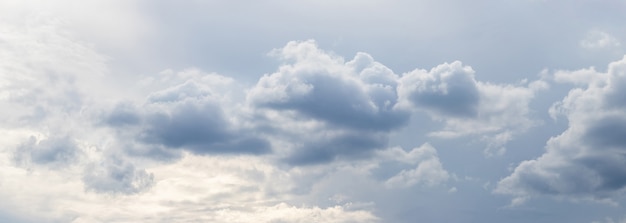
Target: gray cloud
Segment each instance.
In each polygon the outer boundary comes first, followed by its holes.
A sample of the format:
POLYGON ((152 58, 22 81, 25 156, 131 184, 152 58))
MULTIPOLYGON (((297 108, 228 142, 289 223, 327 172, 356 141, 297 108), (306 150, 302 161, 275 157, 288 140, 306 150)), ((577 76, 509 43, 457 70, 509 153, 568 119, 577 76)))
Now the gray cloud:
POLYGON ((169 88, 151 93, 148 97, 144 105, 138 106, 126 103, 119 104, 102 116, 103 122, 107 125, 113 127, 122 136, 131 138, 146 147, 153 147, 147 151, 129 149, 131 154, 153 156, 158 159, 176 154, 161 150, 162 148, 186 150, 198 154, 262 154, 270 152, 270 144, 264 139, 254 136, 253 131, 238 127, 230 121, 224 110, 228 104, 221 100, 217 94, 207 85, 196 79, 191 78, 183 83, 169 88))
POLYGON ((49 165, 59 167, 66 166, 76 162, 81 154, 81 150, 79 150, 73 139, 66 136, 64 137, 57 137, 55 136, 38 141, 36 137, 31 136, 28 140, 17 147, 14 156, 14 160, 18 165, 27 167, 32 163, 42 165, 49 165))
POLYGON ((302 165, 326 163, 338 159, 350 159, 366 157, 372 150, 385 148, 388 140, 387 134, 407 124, 410 115, 408 111, 396 108, 397 100, 397 75, 365 53, 358 53, 353 60, 346 62, 340 57, 319 49, 314 41, 305 41, 301 42, 290 42, 283 48, 274 50, 272 54, 286 62, 274 73, 266 75, 247 93, 247 100, 258 113, 267 120, 267 126, 276 133, 268 137, 281 144, 286 144, 291 150, 284 153, 288 155, 284 160, 291 165, 302 165))
POLYGON ((138 114, 135 106, 129 103, 119 103, 110 111, 102 117, 102 121, 107 125, 114 127, 121 127, 129 125, 135 125, 140 123, 141 119, 140 115, 138 114))
POLYGON ((388 138, 386 135, 366 132, 355 132, 353 133, 343 134, 318 140, 313 140, 305 142, 304 145, 298 148, 285 159, 286 162, 293 165, 309 165, 314 164, 327 163, 339 158, 348 159, 355 159, 367 157, 371 155, 371 151, 384 148, 387 144, 388 138))
POLYGON ((594 147, 597 149, 618 149, 622 148, 626 146, 626 124, 626 120, 623 116, 619 115, 612 116, 607 116, 603 118, 591 123, 586 127, 585 131, 582 135, 581 142, 589 146, 594 147))
POLYGON ((248 99, 256 106, 278 110, 290 110, 295 111, 304 116, 325 122, 330 125, 349 128, 387 131, 404 125, 408 121, 409 113, 393 108, 397 101, 396 86, 397 75, 383 65, 374 61, 370 56, 364 53, 358 53, 352 61, 344 62, 342 58, 320 50, 313 40, 303 42, 290 42, 284 48, 275 50, 274 54, 287 62, 276 72, 262 77, 248 95, 248 99))
POLYGON ((626 190, 626 139, 626 111, 623 106, 614 103, 626 93, 626 58, 610 64, 607 73, 588 76, 596 78, 584 89, 572 89, 562 102, 556 103, 550 111, 554 117, 561 114, 566 116, 569 122, 569 128, 559 135, 548 140, 546 153, 537 159, 525 161, 515 168, 513 173, 499 182, 495 192, 513 195, 519 199, 542 195, 547 195, 577 199, 590 199, 602 201, 612 201, 626 190))
POLYGON ((415 185, 432 186, 439 185, 445 182, 450 178, 450 174, 444 168, 438 156, 436 149, 429 144, 426 144, 412 149, 411 151, 407 152, 400 148, 393 148, 379 152, 379 157, 389 159, 389 158, 397 160, 401 163, 405 163, 416 167, 408 169, 404 169, 399 172, 385 181, 385 186, 389 188, 397 188, 410 187, 415 185))
POLYGON ((448 138, 470 135, 480 136, 482 140, 487 143, 484 152, 487 156, 502 155, 505 151, 505 144, 517 135, 524 132, 531 127, 537 125, 537 122, 529 118, 529 104, 536 92, 548 88, 547 83, 541 80, 531 82, 523 81, 524 86, 486 83, 475 80, 475 72, 470 66, 464 66, 459 60, 451 63, 444 63, 433 68, 429 71, 418 69, 404 74, 399 80, 398 90, 399 100, 398 107, 427 113, 433 119, 445 123, 444 128, 430 133, 430 136, 448 138))
MULTIPOLYGON (((498 180, 508 163, 534 156, 538 149, 523 148, 550 133, 561 130, 562 123, 551 123, 527 132, 511 146, 516 149, 511 155, 485 160, 475 154, 476 142, 484 139, 497 150, 529 128, 547 103, 565 92, 556 89, 541 95, 518 81, 544 68, 597 66, 623 50, 626 1, 617 1, 509 1, 336 1, 331 3, 312 0, 253 2, 242 8, 238 2, 200 1, 125 1, 42 1, 0 0, 0 142, 3 148, 14 148, 30 135, 42 136, 67 135, 86 155, 80 164, 65 168, 49 168, 63 158, 45 159, 64 153, 52 147, 40 146, 51 152, 33 156, 31 151, 23 156, 46 164, 30 171, 9 166, 0 167, 0 221, 15 221, 11 216, 26 216, 34 222, 150 222, 410 222, 416 219, 425 222, 588 222, 600 216, 621 216, 622 208, 546 201, 528 209, 498 209, 502 200, 483 191, 482 183, 498 180), (290 40, 314 37, 322 47, 350 56, 359 49, 371 53, 386 66, 378 64, 363 52, 329 67, 315 58, 287 58, 286 65, 302 64, 295 81, 306 70, 349 75, 305 79, 304 87, 312 86, 305 95, 298 95, 298 84, 284 96, 263 95, 254 103, 224 94, 214 83, 176 73, 180 79, 156 76, 146 89, 134 86, 140 75, 160 69, 193 66, 238 77, 237 82, 254 83, 263 72, 282 73, 261 54, 290 40), (411 113, 398 106, 398 77, 385 66, 404 73, 417 66, 429 69, 454 58, 476 68, 476 80, 466 82, 442 78, 425 84, 431 87, 448 86, 427 90, 406 99, 422 111, 414 114, 410 128, 403 129, 411 113), (452 140, 434 140, 443 164, 438 167, 434 153, 425 153, 421 161, 385 165, 365 157, 397 143, 409 148, 424 141, 426 132, 435 137, 459 137, 452 140), (446 189, 413 187, 442 181, 444 174, 422 174, 424 170, 437 170, 441 166, 476 179, 453 181, 459 192, 448 194, 446 189), (155 174, 153 191, 136 196, 112 196, 108 193, 135 193, 146 173, 134 159, 153 164, 149 170, 155 174), (85 170, 92 178, 81 184, 83 162, 91 163, 104 153, 126 151, 120 158, 136 167, 104 160, 85 170), (224 151, 258 154, 240 149, 249 144, 262 144, 254 138, 271 144, 273 154, 261 156, 224 156, 224 151), (129 103, 109 110, 90 126, 89 111, 125 99, 129 103), (301 162, 321 165, 282 169, 272 158, 305 158, 301 162), (397 175, 392 184, 409 189, 386 188, 370 176, 368 168, 380 168, 385 180, 397 175), (127 154, 164 159, 179 156, 184 158, 165 164, 127 154), (293 193, 291 189, 305 186, 325 193, 293 193), (184 86, 197 89, 173 89, 189 78, 198 82, 184 86), (601 35, 585 37, 588 30, 599 30, 601 35), (350 171, 333 174, 337 165, 350 171), (108 54, 104 57, 93 52, 97 49, 108 54), (98 193, 81 192, 81 186, 98 193)), ((519 197, 543 194, 581 195, 596 191, 598 197, 619 198, 624 163, 619 155, 623 113, 605 114, 606 110, 616 111, 624 104, 623 91, 618 90, 599 105, 595 96, 581 101, 574 110, 591 109, 584 115, 570 115, 586 125, 571 124, 571 131, 546 146, 557 155, 520 166, 519 197)), ((0 149, 2 159, 11 158, 13 150, 0 149)), ((392 155, 400 159, 413 155, 408 151, 392 155)), ((248 88, 225 85, 241 94, 248 88)), ((469 78, 464 73, 454 78, 469 78)), ((279 83, 267 88, 285 86, 279 83)))
POLYGON ((320 75, 305 79, 306 84, 311 88, 310 91, 300 97, 291 97, 287 100, 261 103, 259 105, 279 110, 295 110, 306 116, 317 119, 323 120, 332 125, 360 129, 386 130, 394 128, 406 123, 408 116, 392 110, 391 108, 377 108, 373 106, 373 102, 357 84, 353 83, 329 76, 320 75))
POLYGON ((478 86, 474 78, 474 72, 470 67, 464 66, 458 60, 450 64, 445 63, 434 68, 429 71, 421 70, 416 70, 406 74, 400 79, 400 85, 399 89, 401 97, 405 98, 414 107, 428 111, 433 111, 434 114, 459 117, 473 117, 477 116, 480 97, 478 86))
POLYGON ((111 156, 101 162, 92 164, 86 167, 84 172, 83 181, 86 189, 100 193, 111 193, 132 194, 141 192, 151 187, 154 183, 154 178, 153 174, 149 173, 142 169, 137 169, 133 164, 128 162, 119 157, 111 156))

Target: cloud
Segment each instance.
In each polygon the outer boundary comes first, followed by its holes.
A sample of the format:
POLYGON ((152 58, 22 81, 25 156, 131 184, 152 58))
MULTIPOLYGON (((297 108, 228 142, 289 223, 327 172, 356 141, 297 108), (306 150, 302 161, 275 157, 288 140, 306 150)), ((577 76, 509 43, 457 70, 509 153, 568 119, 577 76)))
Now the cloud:
MULTIPOLYGON (((527 131, 540 123, 533 112, 563 92, 559 86, 542 95, 548 84, 542 81, 514 81, 545 67, 557 66, 565 68, 599 62, 621 50, 620 25, 624 3, 598 4, 590 2, 561 5, 553 1, 517 1, 513 4, 488 1, 417 1, 410 3, 398 1, 343 1, 333 5, 318 1, 254 3, 245 8, 235 3, 158 1, 82 1, 0 0, 0 109, 0 222, 312 222, 407 222, 416 219, 427 222, 496 221, 559 221, 565 208, 575 213, 568 218, 577 219, 597 206, 556 205, 529 211, 509 210, 494 211, 502 200, 486 195, 480 186, 501 176, 505 163, 532 156, 536 150, 516 150, 512 155, 482 161, 474 153, 476 139, 484 142, 487 154, 501 154, 508 142, 522 137, 530 143, 563 126, 558 123, 527 131), (311 37, 318 41, 293 41, 271 53, 279 62, 260 57, 267 50, 292 40, 311 37), (590 25, 604 29, 581 41, 590 25), (453 171, 471 175, 473 180, 457 180, 453 171), (432 140, 439 150, 422 143, 432 140), (562 21, 574 21, 575 26, 563 26, 562 21), (440 64, 453 58, 463 61, 440 64)), ((622 113, 609 114, 604 111, 623 111, 624 91, 607 89, 600 103, 591 101, 584 119, 573 113, 588 102, 570 106, 565 101, 549 110, 552 116, 583 120, 548 149, 573 148, 574 156, 558 155, 536 171, 558 177, 545 188, 577 196, 590 190, 601 190, 596 199, 621 197, 623 161, 619 155, 626 122, 622 113), (598 180, 587 187, 588 179, 598 180)), ((563 77, 556 83, 572 82, 581 88, 581 97, 609 85, 609 72, 591 70, 563 77)), ((513 194, 519 202, 540 192, 513 194)), ((528 185, 541 185, 546 179, 529 177, 528 185)), ((581 219, 599 219, 596 214, 581 219)))
POLYGON ((395 108, 397 101, 396 85, 398 77, 390 69, 379 63, 374 61, 372 57, 364 53, 358 53, 353 60, 345 62, 343 58, 319 49, 313 40, 298 42, 289 42, 284 48, 273 50, 272 55, 281 59, 285 63, 274 73, 264 75, 247 94, 247 100, 260 116, 267 120, 264 126, 278 133, 271 136, 279 144, 285 144, 291 149, 285 159, 290 164, 297 165, 325 163, 341 158, 366 157, 370 151, 384 148, 388 140, 388 133, 407 124, 410 114, 406 111, 395 108), (288 137, 275 136, 283 135, 288 137))
POLYGON ((415 70, 402 76, 400 80, 399 95, 403 100, 404 106, 412 106, 416 108, 430 112, 432 116, 473 117, 477 116, 480 99, 479 91, 474 76, 474 72, 471 67, 463 66, 458 60, 450 64, 445 63, 434 68, 429 72, 425 70, 415 70))
POLYGON ((265 159, 253 156, 201 156, 188 153, 183 157, 176 161, 144 169, 138 167, 125 158, 117 155, 106 155, 99 160, 91 163, 86 169, 70 169, 59 171, 44 168, 31 171, 4 166, 0 170, 0 174, 4 179, 0 185, 0 194, 3 198, 0 206, 31 222, 186 222, 206 221, 213 222, 307 222, 313 220, 342 223, 355 222, 379 222, 379 218, 369 210, 346 204, 337 204, 329 206, 320 206, 313 204, 303 204, 295 200, 299 195, 289 192, 300 185, 296 178, 299 171, 281 169, 265 159), (203 215, 198 215, 198 210, 202 210, 203 215))
POLYGON ((365 158, 371 155, 371 151, 385 147, 388 139, 386 135, 367 132, 351 132, 347 133, 340 133, 334 136, 325 135, 311 139, 306 140, 304 145, 285 159, 286 162, 293 165, 304 165, 326 163, 333 161, 336 159, 352 159, 365 158))
MULTIPOLYGON (((609 64, 608 70, 605 74, 591 75, 585 78, 593 78, 586 87, 573 89, 562 101, 554 104, 550 111, 552 116, 565 115, 569 123, 569 127, 561 134, 552 138, 547 142, 546 151, 543 155, 536 159, 524 161, 517 166, 511 175, 499 181, 495 193, 508 194, 517 197, 532 197, 544 195, 574 199, 587 199, 612 202, 623 193, 626 187, 626 169, 624 165, 626 159, 624 134, 626 134, 626 107, 622 96, 626 94, 626 58, 609 64)), ((575 76, 579 71, 573 71, 571 76, 575 76)), ((565 75, 561 72, 559 76, 565 75)))
POLYGON ((134 165, 118 157, 111 156, 98 163, 94 163, 87 166, 82 181, 84 182, 86 190, 102 193, 111 193, 132 194, 140 192, 150 188, 154 183, 154 175, 141 169, 137 169, 134 165))
POLYGON ((389 150, 388 154, 395 158, 416 166, 414 169, 405 169, 388 179, 385 184, 388 188, 407 187, 415 185, 434 186, 439 185, 445 182, 450 178, 450 174, 443 168, 436 151, 435 148, 428 144, 425 144, 420 147, 415 148, 408 153, 403 150, 398 148, 389 150))
POLYGON ((82 152, 71 138, 67 137, 53 137, 37 140, 37 137, 31 136, 28 140, 16 148, 14 155, 14 159, 18 166, 28 167, 32 164, 47 165, 55 167, 63 167, 77 162, 82 152))
POLYGON ((580 41, 580 45, 584 48, 589 49, 600 49, 613 48, 621 46, 621 44, 618 39, 611 35, 605 32, 598 30, 591 30, 593 31, 589 31, 584 39, 580 41))
POLYGON ((589 67, 591 68, 577 70, 573 71, 565 70, 559 70, 554 73, 553 76, 554 81, 558 83, 571 83, 584 86, 591 84, 604 84, 609 74, 596 71, 594 67, 589 67))
POLYGON ((0 111, 2 117, 0 120, 6 125, 18 127, 37 127, 44 123, 51 125, 60 116, 71 114, 80 110, 84 100, 84 86, 79 86, 75 83, 80 80, 95 80, 106 72, 105 57, 99 54, 88 46, 74 39, 67 31, 60 20, 49 16, 39 16, 37 17, 29 17, 14 23, 11 19, 3 20, 0 24, 0 43, 0 60, 4 61, 0 65, 0 106, 10 108, 0 111))
POLYGON ((343 58, 319 49, 313 40, 300 42, 289 42, 285 47, 272 51, 272 55, 281 59, 284 63, 276 72, 264 75, 247 94, 247 101, 267 122, 262 125, 287 137, 267 136, 278 144, 284 144, 290 154, 285 160, 293 165, 325 163, 339 158, 364 157, 371 151, 382 148, 387 144, 388 134, 406 125, 411 114, 422 112, 446 124, 442 130, 431 132, 431 136, 442 137, 457 137, 469 135, 479 135, 486 144, 485 154, 490 155, 503 153, 505 144, 539 122, 529 119, 529 104, 535 93, 548 87, 546 82, 539 80, 528 83, 525 79, 519 86, 487 83, 475 80, 473 69, 458 62, 442 64, 428 71, 417 69, 400 77, 365 53, 359 53, 347 63, 343 58))
POLYGON ((277 72, 262 77, 257 84, 248 94, 248 100, 256 106, 279 110, 293 110, 306 117, 319 120, 333 126, 352 128, 376 130, 388 130, 404 125, 408 118, 408 113, 393 108, 397 100, 396 91, 396 75, 390 70, 381 64, 374 61, 369 55, 362 53, 357 54, 353 61, 344 62, 342 58, 323 51, 318 48, 315 42, 310 40, 302 42, 290 42, 283 48, 272 51, 274 55, 289 63, 281 66, 277 72))
MULTIPOLYGON (((163 148, 174 150, 182 149, 198 154, 236 154, 240 153, 257 154, 269 153, 271 149, 269 142, 254 135, 252 130, 238 125, 237 111, 232 110, 235 105, 229 102, 225 92, 220 92, 220 87, 216 89, 212 86, 220 85, 219 79, 232 84, 229 79, 215 74, 200 73, 193 71, 185 71, 175 74, 167 72, 161 76, 174 76, 170 83, 183 82, 150 93, 143 103, 122 102, 118 103, 100 116, 101 123, 114 129, 119 136, 129 138, 135 142, 156 149, 163 148)), ((153 154, 160 156, 168 154, 158 151, 143 152, 144 155, 153 154)), ((148 85, 159 85, 152 83, 143 82, 148 85)))
POLYGON ((439 137, 458 137, 468 135, 480 135, 487 144, 486 155, 502 154, 504 150, 504 145, 516 135, 524 132, 538 123, 529 118, 529 104, 536 92, 547 88, 548 84, 541 80, 534 81, 525 86, 519 86, 504 84, 494 84, 475 80, 475 72, 470 66, 464 66, 459 60, 451 63, 445 63, 433 68, 429 71, 418 69, 404 74, 399 80, 398 92, 399 98, 399 107, 425 112, 434 119, 445 123, 443 130, 435 131, 429 135, 439 137))

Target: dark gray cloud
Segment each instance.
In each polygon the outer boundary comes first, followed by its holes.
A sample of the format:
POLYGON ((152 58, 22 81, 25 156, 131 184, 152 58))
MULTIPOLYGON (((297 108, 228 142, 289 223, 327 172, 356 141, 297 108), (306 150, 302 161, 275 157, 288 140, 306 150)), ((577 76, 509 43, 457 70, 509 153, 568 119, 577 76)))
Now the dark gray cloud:
POLYGON ((626 108, 614 103, 626 93, 626 79, 624 74, 626 70, 626 57, 624 59, 610 64, 607 73, 588 76, 594 78, 585 89, 575 89, 570 91, 569 95, 560 102, 555 104, 551 110, 553 115, 562 114, 568 118, 569 128, 560 135, 550 139, 547 144, 547 152, 537 159, 525 161, 515 168, 513 173, 499 182, 495 192, 513 195, 519 198, 527 198, 540 195, 547 195, 577 199, 591 199, 605 201, 613 201, 626 190, 626 108))
POLYGON ((596 149, 623 149, 626 153, 626 117, 619 115, 615 115, 613 116, 608 116, 593 122, 589 124, 582 135, 581 142, 596 149))
MULTIPOLYGON (((597 178, 592 188, 585 188, 584 192, 592 191, 596 193, 600 196, 610 197, 614 191, 623 191, 626 184, 626 152, 623 151, 616 153, 593 154, 579 158, 574 159, 573 163, 578 166, 587 167, 597 178)), ((579 185, 584 185, 582 181, 579 185)), ((581 179, 579 180, 583 181, 585 180, 581 179)))
POLYGON ((126 161, 119 157, 114 156, 110 156, 99 163, 95 163, 88 166, 85 169, 83 180, 86 190, 93 191, 100 193, 111 193, 132 194, 141 192, 151 187, 154 183, 154 178, 153 174, 149 173, 142 169, 137 169, 133 164, 126 161))
POLYGON ((315 119, 323 120, 332 125, 358 129, 381 130, 388 130, 399 127, 407 122, 408 114, 392 110, 391 106, 379 108, 372 107, 374 103, 358 84, 340 78, 322 74, 318 74, 305 80, 306 84, 311 87, 310 91, 306 94, 299 97, 290 97, 289 100, 279 101, 272 101, 260 103, 259 106, 280 110, 295 110, 302 114, 315 119))

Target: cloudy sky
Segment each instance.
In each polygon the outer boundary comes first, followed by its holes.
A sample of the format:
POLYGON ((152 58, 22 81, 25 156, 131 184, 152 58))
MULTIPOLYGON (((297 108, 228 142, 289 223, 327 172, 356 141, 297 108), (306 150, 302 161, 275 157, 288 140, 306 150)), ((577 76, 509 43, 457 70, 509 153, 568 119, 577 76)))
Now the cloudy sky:
POLYGON ((626 0, 583 0, 561 1, 531 0, 416 0, 353 0, 243 1, 103 0, 85 1, 1 0, 0 5, 0 187, 0 222, 32 223, 153 222, 257 222, 278 223, 309 222, 558 222, 613 223, 626 222, 626 21, 626 0))

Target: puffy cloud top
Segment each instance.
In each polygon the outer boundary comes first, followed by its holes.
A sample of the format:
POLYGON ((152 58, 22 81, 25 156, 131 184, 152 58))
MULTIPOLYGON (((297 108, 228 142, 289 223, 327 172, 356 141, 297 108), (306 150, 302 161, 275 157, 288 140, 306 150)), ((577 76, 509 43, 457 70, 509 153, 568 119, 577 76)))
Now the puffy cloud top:
MULTIPOLYGON (((602 201, 611 201, 626 190, 626 144, 626 107, 623 106, 626 93, 626 58, 609 64, 608 72, 589 76, 594 79, 584 88, 573 89, 562 101, 553 105, 551 112, 555 115, 565 115, 569 123, 569 128, 559 135, 550 139, 546 145, 547 152, 537 159, 524 161, 516 167, 512 174, 500 181, 494 192, 513 195, 519 198, 526 198, 542 195, 547 195, 577 199, 590 199, 602 201)), ((579 71, 574 71, 571 75, 577 75, 579 71)), ((561 72, 557 77, 565 75, 561 72)))
POLYGON ((445 63, 434 68, 428 72, 424 70, 415 70, 403 76, 400 81, 399 94, 406 106, 411 106, 428 111, 432 111, 432 115, 439 115, 461 117, 474 117, 478 115, 478 108, 480 101, 480 95, 478 87, 474 77, 474 72, 471 67, 463 66, 461 62, 456 61, 450 64, 445 63))
POLYGON ((273 54, 289 63, 281 66, 277 72, 262 77, 257 84, 248 94, 248 98, 254 105, 279 110, 293 110, 305 116, 323 121, 331 125, 353 128, 379 130, 387 130, 396 128, 406 123, 408 116, 406 112, 395 109, 394 106, 397 102, 396 83, 397 76, 381 64, 374 62, 370 55, 359 53, 353 60, 346 63, 343 59, 318 49, 314 41, 306 41, 304 42, 290 42, 282 49, 274 50, 273 54))

